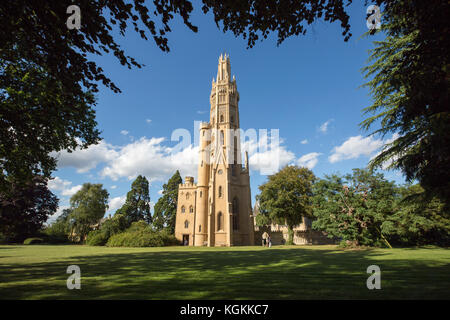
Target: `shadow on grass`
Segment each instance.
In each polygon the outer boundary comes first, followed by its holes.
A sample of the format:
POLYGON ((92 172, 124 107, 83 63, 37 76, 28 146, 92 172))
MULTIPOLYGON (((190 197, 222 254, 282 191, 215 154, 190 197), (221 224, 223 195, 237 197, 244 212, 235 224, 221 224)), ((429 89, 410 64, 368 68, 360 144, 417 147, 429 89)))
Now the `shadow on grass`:
POLYGON ((432 260, 414 259, 384 259, 384 255, 392 255, 383 251, 365 250, 348 251, 334 250, 319 250, 298 248, 276 249, 272 248, 267 250, 201 250, 118 253, 108 253, 96 255, 74 256, 67 259, 33 264, 0 264, 0 299, 7 299, 374 299, 449 299, 449 278, 450 264, 432 260), (367 274, 367 267, 373 264, 380 266, 381 270, 382 290, 368 290, 366 286, 367 274), (81 290, 68 290, 66 286, 67 277, 66 268, 73 263, 81 267, 81 290))

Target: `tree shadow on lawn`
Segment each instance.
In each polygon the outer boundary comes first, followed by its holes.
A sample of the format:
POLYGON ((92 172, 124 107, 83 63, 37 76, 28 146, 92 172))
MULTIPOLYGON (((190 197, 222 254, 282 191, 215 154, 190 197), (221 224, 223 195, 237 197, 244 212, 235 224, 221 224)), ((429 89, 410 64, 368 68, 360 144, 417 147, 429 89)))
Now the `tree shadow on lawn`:
POLYGON ((76 256, 69 259, 30 265, 22 264, 0 264, 0 299, 7 299, 374 299, 449 299, 449 278, 450 264, 434 261, 395 259, 383 260, 384 251, 366 250, 352 251, 294 248, 234 251, 225 249, 223 250, 201 250, 116 253, 97 255, 76 256), (377 264, 381 269, 381 290, 367 290, 366 281, 369 276, 366 272, 368 265, 377 264), (73 264, 81 267, 81 290, 67 290, 66 281, 69 276, 66 272, 67 267, 73 264))

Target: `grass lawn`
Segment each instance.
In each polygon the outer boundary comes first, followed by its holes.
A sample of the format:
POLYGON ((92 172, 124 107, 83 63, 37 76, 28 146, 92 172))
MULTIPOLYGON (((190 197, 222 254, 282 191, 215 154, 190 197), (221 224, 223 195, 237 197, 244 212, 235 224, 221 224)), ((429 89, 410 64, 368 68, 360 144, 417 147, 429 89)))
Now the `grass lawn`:
POLYGON ((271 248, 253 247, 211 248, 176 247, 156 248, 116 248, 69 245, 54 246, 48 245, 32 245, 28 246, 0 246, 0 299, 450 299, 450 250, 439 248, 378 249, 351 251, 338 249, 334 246, 276 246, 271 248), (66 286, 66 268, 73 264, 81 267, 81 290, 68 290, 66 286), (374 264, 381 268, 381 290, 367 290, 367 267, 374 264))

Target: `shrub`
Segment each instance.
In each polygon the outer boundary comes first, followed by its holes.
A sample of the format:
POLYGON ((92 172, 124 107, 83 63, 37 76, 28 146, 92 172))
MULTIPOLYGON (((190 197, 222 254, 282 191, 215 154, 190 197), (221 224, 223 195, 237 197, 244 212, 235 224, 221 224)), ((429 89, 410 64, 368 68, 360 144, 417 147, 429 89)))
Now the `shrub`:
POLYGON ((162 246, 162 242, 158 242, 151 233, 135 232, 126 232, 114 235, 107 241, 107 246, 114 247, 141 247, 158 246, 162 246))
POLYGON ((28 245, 40 243, 43 243, 43 239, 41 238, 28 238, 26 239, 25 239, 23 243, 24 245, 28 245))
POLYGON ((42 237, 45 238, 46 242, 54 244, 59 243, 64 243, 69 242, 68 236, 69 232, 69 228, 67 223, 64 221, 57 221, 52 224, 44 229, 42 233, 42 237))
POLYGON ((129 226, 126 217, 122 214, 116 214, 111 218, 106 220, 101 226, 100 230, 104 233, 107 238, 110 238, 112 235, 120 233, 126 230, 129 226))
POLYGON ((92 231, 87 235, 86 244, 92 246, 104 246, 108 240, 108 237, 106 233, 101 230, 94 230, 96 231, 92 231))
POLYGON ((158 233, 161 235, 161 236, 164 243, 164 246, 170 246, 181 245, 181 242, 171 233, 169 229, 163 229, 163 230, 158 233))
POLYGON ((118 234, 122 232, 127 228, 128 224, 126 219, 124 215, 120 214, 115 214, 113 217, 104 221, 99 230, 91 231, 88 235, 86 240, 86 244, 93 246, 101 246, 105 245, 112 236, 118 234))
POLYGON ((129 232, 137 232, 146 231, 151 232, 151 228, 150 227, 145 221, 141 220, 140 221, 134 222, 131 225, 126 231, 129 232))
POLYGON ((7 239, 5 235, 2 234, 4 233, 0 233, 0 244, 5 244, 7 243, 7 239))
POLYGON ((143 221, 139 221, 133 223, 126 231, 122 233, 116 234, 110 237, 106 245, 112 247, 157 247, 173 245, 178 245, 179 241, 172 235, 167 231, 163 231, 157 232, 153 231, 147 223, 143 221))

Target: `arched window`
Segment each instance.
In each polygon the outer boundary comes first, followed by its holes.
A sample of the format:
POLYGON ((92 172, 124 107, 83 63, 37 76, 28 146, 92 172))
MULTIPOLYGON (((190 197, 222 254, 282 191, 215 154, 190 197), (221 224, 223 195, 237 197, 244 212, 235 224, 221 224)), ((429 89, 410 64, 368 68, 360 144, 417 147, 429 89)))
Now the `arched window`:
POLYGON ((219 230, 223 230, 223 216, 222 212, 219 212, 217 216, 217 228, 218 232, 219 230))
POLYGON ((222 187, 223 186, 219 186, 218 190, 218 194, 219 198, 221 198, 223 194, 222 187))
POLYGON ((222 129, 220 132, 220 145, 223 146, 224 144, 224 132, 222 129))
POLYGON ((192 213, 194 212, 193 206, 190 206, 189 208, 189 212, 192 213))
POLYGON ((190 195, 189 193, 190 192, 186 193, 186 200, 188 200, 190 195))
POLYGON ((222 114, 220 117, 220 122, 224 122, 224 117, 222 114))
POLYGON ((199 225, 198 232, 201 232, 201 225, 199 225))
POLYGON ((182 206, 181 208, 181 212, 184 213, 185 213, 185 206, 182 206))
POLYGON ((199 196, 202 197, 202 191, 200 191, 199 196))
POLYGON ((232 204, 233 218, 233 230, 238 230, 239 228, 239 201, 237 197, 236 196, 233 200, 232 204))
POLYGON ((184 223, 185 228, 187 229, 189 226, 189 222, 186 220, 184 223))

